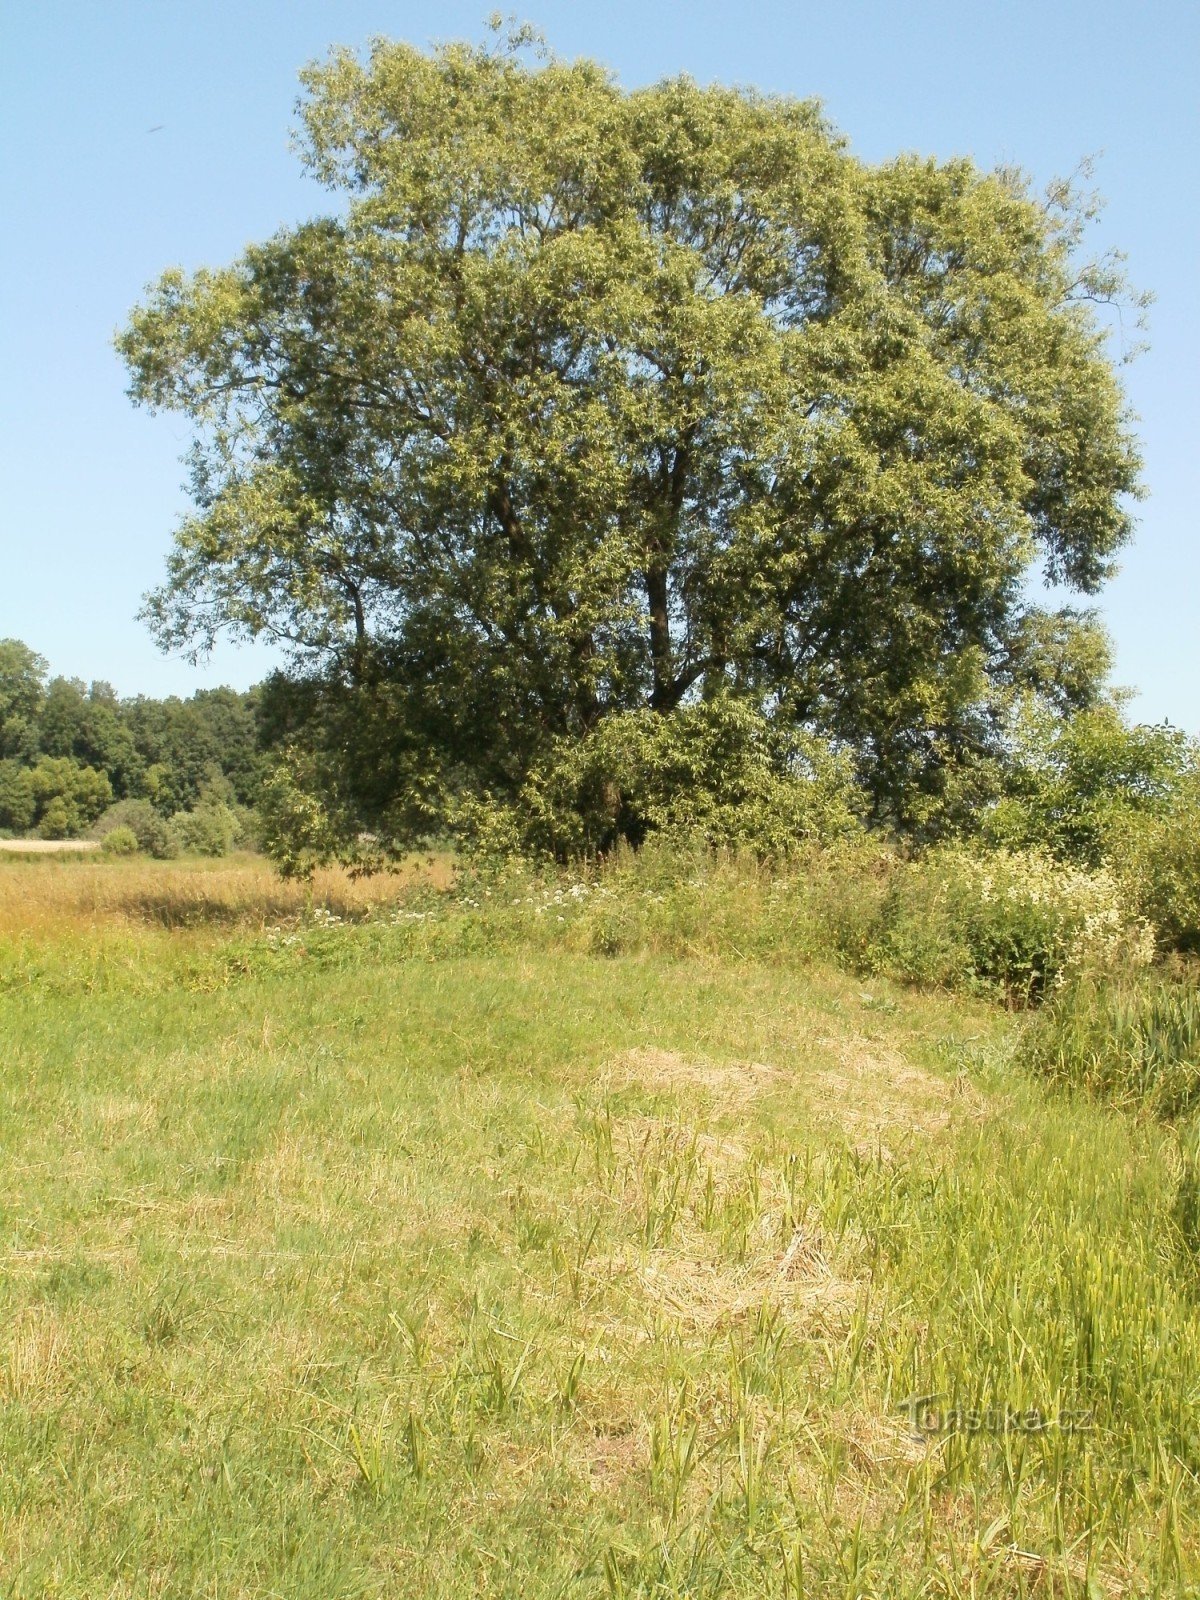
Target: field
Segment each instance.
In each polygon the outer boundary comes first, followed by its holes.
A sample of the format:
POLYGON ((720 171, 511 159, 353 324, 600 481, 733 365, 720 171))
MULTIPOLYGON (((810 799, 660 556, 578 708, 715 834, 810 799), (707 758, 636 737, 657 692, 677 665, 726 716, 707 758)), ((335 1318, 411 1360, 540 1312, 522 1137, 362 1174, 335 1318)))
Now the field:
POLYGON ((64 840, 22 839, 0 839, 0 852, 21 855, 69 854, 74 855, 91 853, 99 849, 99 844, 93 841, 76 839, 64 840))
POLYGON ((0 1596, 17 1597, 684 1596, 1177 1596, 1200 1593, 1200 1344, 1196 1267, 1178 1228, 1179 1136, 1169 1127, 1050 1089, 1015 1060, 1023 1019, 995 1004, 867 979, 738 928, 721 885, 693 890, 708 935, 630 941, 578 905, 600 891, 578 886, 456 887, 444 862, 418 863, 398 879, 285 886, 251 858, 211 865, 50 859, 0 861, 0 1596))

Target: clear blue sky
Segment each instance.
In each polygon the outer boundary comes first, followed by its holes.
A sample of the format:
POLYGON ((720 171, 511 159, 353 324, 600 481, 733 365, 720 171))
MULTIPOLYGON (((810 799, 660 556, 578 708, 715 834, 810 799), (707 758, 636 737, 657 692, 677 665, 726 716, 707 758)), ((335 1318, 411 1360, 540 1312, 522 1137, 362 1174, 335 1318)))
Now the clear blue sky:
MULTIPOLYGON (((180 457, 189 439, 184 420, 133 411, 110 339, 145 285, 168 265, 222 264, 279 226, 324 209, 322 193, 303 179, 287 145, 300 66, 335 43, 359 45, 376 33, 417 41, 481 35, 490 0, 236 0, 0 0, 0 107, 4 155, 0 270, 0 636, 22 637, 63 673, 110 679, 121 692, 183 693, 208 682, 248 685, 264 672, 266 652, 223 647, 203 669, 161 655, 135 617, 141 594, 158 580, 174 523, 186 503, 180 457)), ((1117 681, 1140 689, 1134 714, 1200 731, 1197 509, 1200 505, 1200 192, 1200 7, 1192 0, 839 0, 756 0, 755 4, 526 0, 516 13, 539 26, 558 53, 599 57, 629 86, 679 72, 818 98, 861 156, 874 161, 903 150, 1021 164, 1039 180, 1072 170, 1082 155, 1103 152, 1097 182, 1110 202, 1096 239, 1126 249, 1134 282, 1155 292, 1150 352, 1127 370, 1128 392, 1140 418, 1150 497, 1140 509, 1140 533, 1101 605, 1117 645, 1117 681)))

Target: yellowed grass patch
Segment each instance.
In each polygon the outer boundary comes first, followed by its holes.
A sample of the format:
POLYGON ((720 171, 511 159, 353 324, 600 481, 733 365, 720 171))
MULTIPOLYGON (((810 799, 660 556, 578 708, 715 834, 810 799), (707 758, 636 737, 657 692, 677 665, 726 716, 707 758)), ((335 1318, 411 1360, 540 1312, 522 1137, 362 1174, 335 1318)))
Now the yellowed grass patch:
POLYGON ((100 849, 99 842, 92 840, 0 839, 0 852, 21 855, 73 854, 90 854, 100 849))
POLYGON ((861 1148, 894 1153, 907 1141, 928 1139, 946 1130, 958 1109, 972 1116, 986 1116, 990 1110, 986 1098, 978 1090, 946 1080, 908 1061, 900 1052, 886 1045, 854 1035, 839 1038, 820 1038, 820 1046, 834 1055, 837 1066, 819 1069, 803 1078, 804 1092, 818 1114, 849 1132, 861 1148))
POLYGON ((418 881, 442 889, 453 881, 453 864, 447 856, 415 857, 393 873, 355 880, 340 867, 318 871, 310 887, 282 879, 266 858, 245 855, 214 861, 187 859, 170 862, 70 857, 5 862, 0 870, 0 933, 88 931, 109 924, 176 928, 200 925, 262 927, 304 912, 310 906, 320 906, 341 917, 357 917, 391 902, 418 881))
POLYGON ((638 1083, 657 1089, 694 1091, 698 1089, 707 1091, 717 1100, 727 1106, 748 1100, 779 1085, 779 1075, 776 1069, 763 1063, 738 1061, 717 1063, 671 1051, 654 1048, 635 1048, 618 1057, 605 1068, 603 1079, 614 1086, 638 1083))
POLYGON ((57 1317, 43 1308, 31 1307, 17 1314, 9 1326, 0 1362, 0 1401, 33 1408, 46 1403, 57 1390, 65 1344, 65 1336, 57 1317))

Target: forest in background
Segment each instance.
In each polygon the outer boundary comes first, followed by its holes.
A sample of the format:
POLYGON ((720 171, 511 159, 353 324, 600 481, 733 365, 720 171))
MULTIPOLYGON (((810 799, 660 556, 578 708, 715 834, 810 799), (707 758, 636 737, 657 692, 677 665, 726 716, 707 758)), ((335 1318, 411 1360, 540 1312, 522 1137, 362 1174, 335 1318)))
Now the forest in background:
POLYGON ((185 850, 214 856, 254 841, 253 812, 265 763, 260 690, 238 691, 225 687, 201 690, 186 698, 121 697, 109 683, 50 675, 47 661, 18 639, 0 641, 0 837, 29 836, 58 840, 89 836, 106 838, 121 830, 116 846, 164 858, 185 850))

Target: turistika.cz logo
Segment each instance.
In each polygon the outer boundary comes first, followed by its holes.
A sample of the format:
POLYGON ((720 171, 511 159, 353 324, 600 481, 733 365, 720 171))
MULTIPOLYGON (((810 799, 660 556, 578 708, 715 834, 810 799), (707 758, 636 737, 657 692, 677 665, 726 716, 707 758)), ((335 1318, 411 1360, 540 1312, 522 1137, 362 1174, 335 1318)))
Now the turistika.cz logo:
POLYGON ((1007 1404, 995 1403, 984 1408, 940 1405, 948 1396, 943 1392, 910 1395, 899 1405, 907 1413, 914 1436, 923 1439, 955 1434, 989 1434, 1092 1431, 1095 1427, 1094 1414, 1090 1409, 1029 1407, 1017 1408, 1007 1404))

